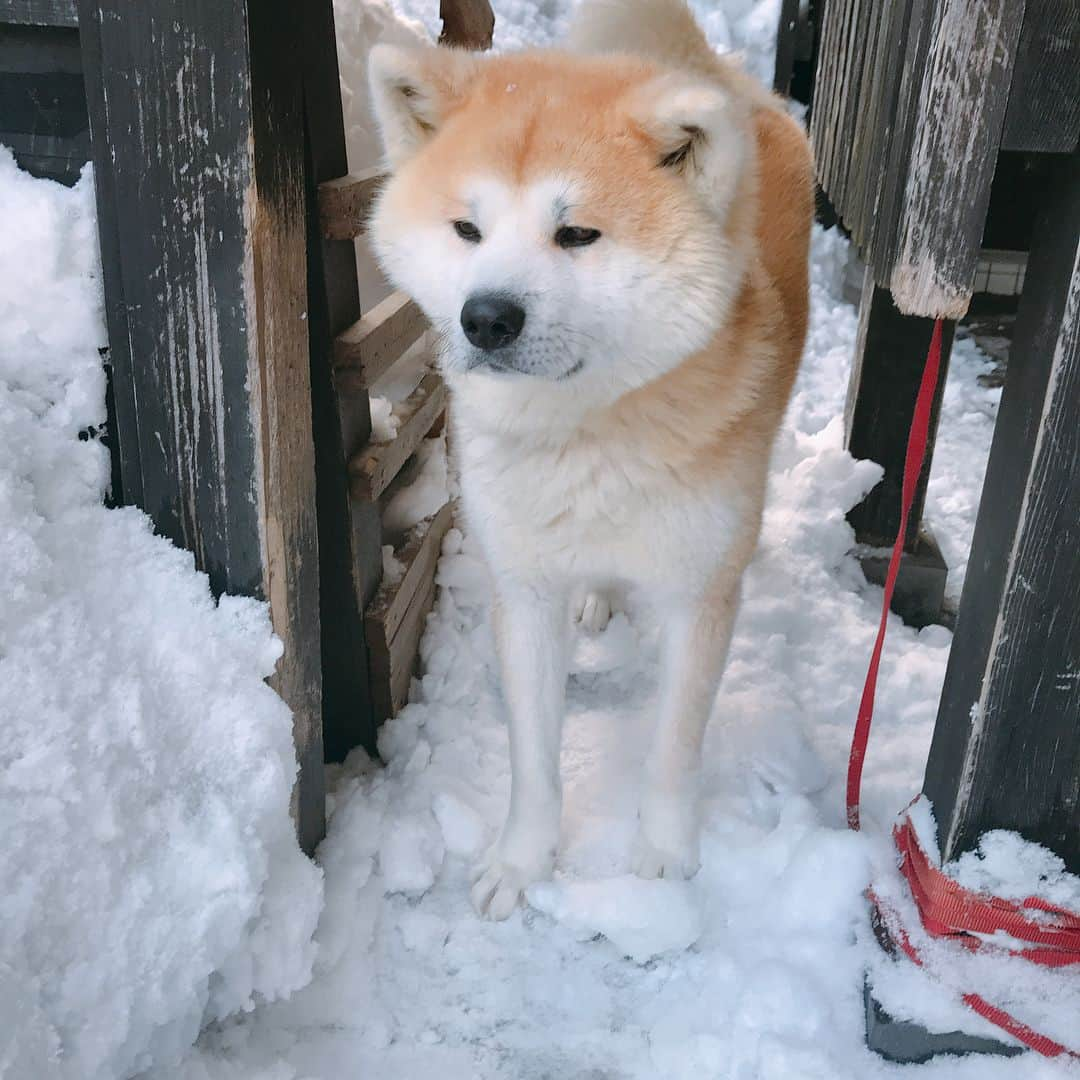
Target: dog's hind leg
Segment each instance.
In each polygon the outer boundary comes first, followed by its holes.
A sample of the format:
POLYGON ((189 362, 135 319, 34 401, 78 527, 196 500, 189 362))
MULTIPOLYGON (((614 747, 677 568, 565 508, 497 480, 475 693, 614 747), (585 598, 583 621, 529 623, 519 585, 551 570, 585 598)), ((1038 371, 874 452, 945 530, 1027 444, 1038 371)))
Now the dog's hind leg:
POLYGON ((712 590, 706 597, 685 598, 668 606, 663 633, 660 714, 645 772, 634 869, 642 877, 686 878, 696 873, 699 863, 699 792, 702 742, 726 659, 739 598, 739 584, 730 585, 730 578, 724 588, 712 590))
POLYGON ((506 918, 516 906, 522 890, 534 881, 551 876, 558 844, 561 810, 560 748, 568 663, 568 590, 546 582, 499 584, 495 615, 495 635, 509 717, 511 776, 510 810, 500 838, 489 854, 487 867, 473 887, 472 896, 476 908, 496 919, 506 918))

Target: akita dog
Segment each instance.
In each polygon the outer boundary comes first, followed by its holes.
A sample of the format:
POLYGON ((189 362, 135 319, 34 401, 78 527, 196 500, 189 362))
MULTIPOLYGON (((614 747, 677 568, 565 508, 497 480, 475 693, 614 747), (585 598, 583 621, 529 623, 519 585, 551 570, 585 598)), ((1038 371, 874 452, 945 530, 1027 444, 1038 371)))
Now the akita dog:
MULTIPOLYGON (((577 588, 631 587, 650 597, 663 622, 661 708, 645 774, 634 867, 644 877, 693 875, 699 862, 697 785, 703 736, 725 662, 743 574, 757 542, 771 448, 796 372, 805 337, 812 184, 808 140, 778 99, 710 48, 683 0, 588 0, 577 15, 566 49, 483 56, 440 48, 375 47, 369 59, 372 96, 392 175, 379 197, 370 230, 377 256, 392 282, 415 298, 439 333, 465 513, 490 566, 496 590, 495 631, 508 712, 512 782, 508 819, 472 892, 477 909, 504 919, 529 883, 551 874, 561 827, 560 740, 568 662, 569 606, 577 588)), ((587 614, 603 616, 604 600, 593 594, 587 614)))

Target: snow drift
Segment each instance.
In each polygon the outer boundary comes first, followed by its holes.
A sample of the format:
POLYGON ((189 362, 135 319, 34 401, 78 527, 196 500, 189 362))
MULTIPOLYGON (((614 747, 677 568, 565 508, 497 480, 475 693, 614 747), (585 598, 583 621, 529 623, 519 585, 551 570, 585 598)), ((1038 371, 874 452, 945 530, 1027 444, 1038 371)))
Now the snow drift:
POLYGON ((92 184, 87 174, 73 190, 20 173, 8 151, 0 146, 0 552, 0 819, 0 1074, 15 1080, 113 1080, 180 1057, 207 1021, 289 993, 309 980, 314 951, 311 939, 321 904, 321 874, 297 848, 287 808, 295 769, 289 710, 264 682, 279 653, 264 604, 233 598, 216 604, 190 556, 153 534, 149 520, 137 510, 106 510, 101 500, 108 477, 108 453, 95 436, 104 422, 104 377, 99 349, 105 342, 92 184))

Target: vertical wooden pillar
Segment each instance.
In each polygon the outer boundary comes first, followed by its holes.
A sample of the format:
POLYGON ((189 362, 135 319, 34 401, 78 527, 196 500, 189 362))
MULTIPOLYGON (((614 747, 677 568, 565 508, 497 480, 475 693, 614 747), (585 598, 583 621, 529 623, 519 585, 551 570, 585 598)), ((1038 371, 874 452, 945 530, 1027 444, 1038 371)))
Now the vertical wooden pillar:
POLYGON ((302 73, 295 47, 303 19, 286 0, 221 0, 209 6, 198 0, 78 0, 96 180, 112 367, 116 386, 117 436, 125 500, 144 507, 161 533, 192 552, 216 591, 265 597, 285 650, 272 683, 292 709, 300 770, 293 807, 301 845, 310 852, 324 832, 324 786, 320 702, 319 589, 308 351, 302 73))
MULTIPOLYGON (((889 290, 876 284, 871 268, 866 269, 861 300, 859 329, 845 412, 845 446, 856 458, 873 460, 884 467, 884 478, 848 515, 859 543, 878 549, 891 548, 900 525, 902 484, 907 440, 935 320, 904 315, 896 308, 889 290)), ((892 607, 909 621, 920 626, 937 620, 942 607, 947 569, 931 536, 922 530, 921 521, 955 324, 949 320, 943 326, 941 370, 934 398, 927 451, 906 533, 904 558, 892 607)), ((861 560, 869 580, 883 582, 888 561, 887 555, 868 554, 861 560)))
POLYGON ((339 761, 358 744, 374 755, 376 734, 362 613, 373 596, 381 575, 381 529, 378 504, 350 500, 346 463, 369 439, 371 427, 368 392, 354 381, 338 378, 332 361, 334 338, 361 317, 353 240, 327 239, 319 228, 318 184, 344 176, 348 171, 332 0, 317 0, 305 6, 302 35, 298 40, 303 56, 307 158, 308 290, 312 404, 316 458, 320 550, 324 737, 326 760, 339 761))
POLYGON ((1062 855, 1073 873, 1080 873, 1080 157, 1075 153, 1056 159, 1034 231, 1024 289, 958 619, 923 789, 934 803, 943 855, 947 860, 972 847, 983 832, 994 827, 1014 830, 1062 855))

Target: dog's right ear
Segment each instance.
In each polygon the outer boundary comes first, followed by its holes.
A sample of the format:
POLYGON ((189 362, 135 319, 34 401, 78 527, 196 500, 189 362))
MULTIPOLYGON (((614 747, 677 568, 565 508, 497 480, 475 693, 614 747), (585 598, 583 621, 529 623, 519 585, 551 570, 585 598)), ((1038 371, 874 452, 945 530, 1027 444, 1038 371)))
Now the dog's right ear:
POLYGON ((407 47, 378 44, 371 50, 368 60, 369 82, 374 113, 381 133, 387 162, 393 170, 407 160, 434 134, 450 110, 463 99, 478 63, 473 53, 433 46, 407 47))

